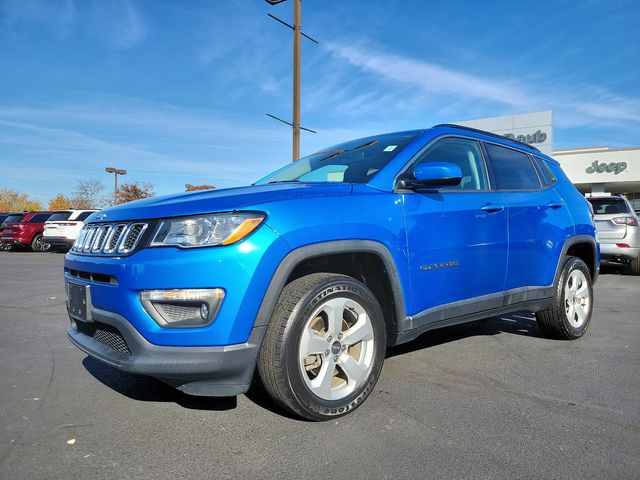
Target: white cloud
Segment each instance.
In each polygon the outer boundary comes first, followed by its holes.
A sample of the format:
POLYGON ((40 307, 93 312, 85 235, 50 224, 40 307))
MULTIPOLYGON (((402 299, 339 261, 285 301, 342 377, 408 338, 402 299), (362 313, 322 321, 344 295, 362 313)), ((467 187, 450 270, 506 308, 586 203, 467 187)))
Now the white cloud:
POLYGON ((147 28, 145 22, 137 8, 128 0, 4 0, 0 5, 0 26, 9 31, 17 31, 26 26, 39 28, 43 27, 57 35, 65 37, 81 31, 98 38, 105 44, 115 49, 128 49, 143 41, 147 33, 147 28))
MULTIPOLYGON (((553 110, 558 126, 617 126, 637 129, 640 118, 640 99, 630 98, 615 94, 600 86, 588 85, 571 85, 554 78, 539 78, 534 82, 521 78, 517 80, 508 80, 498 77, 482 77, 434 63, 393 53, 387 53, 374 46, 356 45, 343 42, 329 44, 327 48, 334 58, 371 75, 369 92, 382 91, 387 107, 394 105, 390 101, 395 93, 414 100, 413 105, 424 105, 430 103, 438 106, 441 115, 453 115, 484 116, 519 113, 528 111, 553 110)), ((361 91, 343 102, 344 108, 350 111, 362 104, 367 105, 376 104, 376 97, 361 91)), ((403 107, 399 95, 395 107, 403 107)))

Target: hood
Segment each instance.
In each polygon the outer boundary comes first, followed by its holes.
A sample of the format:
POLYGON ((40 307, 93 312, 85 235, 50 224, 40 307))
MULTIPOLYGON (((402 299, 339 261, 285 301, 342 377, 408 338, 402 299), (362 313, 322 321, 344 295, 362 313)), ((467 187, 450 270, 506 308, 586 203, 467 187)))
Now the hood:
POLYGON ((252 206, 262 206, 269 203, 301 198, 334 196, 349 194, 352 190, 352 185, 348 183, 281 183, 277 184, 200 191, 162 196, 136 201, 109 208, 95 213, 88 217, 87 222, 107 222, 150 219, 238 210, 250 210, 252 206))

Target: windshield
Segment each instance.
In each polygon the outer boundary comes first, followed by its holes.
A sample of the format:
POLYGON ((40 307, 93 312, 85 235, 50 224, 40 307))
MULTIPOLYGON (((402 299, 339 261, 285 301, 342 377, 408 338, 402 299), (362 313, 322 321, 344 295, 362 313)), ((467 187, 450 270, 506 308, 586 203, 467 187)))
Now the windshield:
POLYGON ((601 214, 613 214, 630 213, 629 208, 626 202, 622 198, 616 197, 606 197, 602 198, 588 198, 588 200, 592 205, 594 209, 594 212, 596 215, 601 214))
POLYGON ((21 222, 21 221, 24 216, 23 214, 20 214, 16 215, 11 215, 6 218, 3 223, 4 224, 17 223, 21 222))
POLYGON ((269 175, 255 184, 259 185, 284 182, 333 182, 366 183, 410 142, 417 137, 418 133, 395 133, 370 137, 351 141, 334 146, 303 158, 269 175))

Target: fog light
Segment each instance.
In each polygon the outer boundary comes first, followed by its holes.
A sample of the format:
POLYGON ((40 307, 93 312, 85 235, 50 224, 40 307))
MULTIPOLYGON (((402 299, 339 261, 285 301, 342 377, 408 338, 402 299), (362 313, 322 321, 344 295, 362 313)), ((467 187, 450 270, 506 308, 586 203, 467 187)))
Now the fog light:
POLYGON ((140 292, 139 296, 142 305, 145 310, 160 326, 168 328, 176 328, 199 327, 207 325, 214 321, 225 295, 224 290, 217 288, 212 289, 186 289, 164 290, 152 290, 140 292))

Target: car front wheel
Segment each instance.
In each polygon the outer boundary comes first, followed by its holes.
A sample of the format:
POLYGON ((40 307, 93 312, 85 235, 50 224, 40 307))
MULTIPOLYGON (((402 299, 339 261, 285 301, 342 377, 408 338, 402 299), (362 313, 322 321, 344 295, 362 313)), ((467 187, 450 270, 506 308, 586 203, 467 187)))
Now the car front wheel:
POLYGON ((382 368, 386 346, 386 330, 382 312, 376 297, 364 284, 348 276, 328 273, 316 273, 296 279, 283 289, 270 323, 260 352, 258 366, 261 380, 271 397, 283 407, 306 419, 318 421, 331 419, 347 414, 362 404, 372 391, 382 368))

